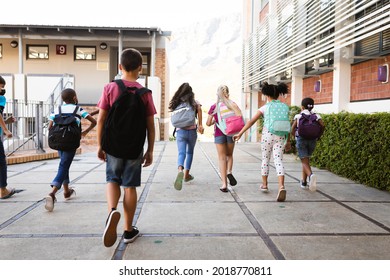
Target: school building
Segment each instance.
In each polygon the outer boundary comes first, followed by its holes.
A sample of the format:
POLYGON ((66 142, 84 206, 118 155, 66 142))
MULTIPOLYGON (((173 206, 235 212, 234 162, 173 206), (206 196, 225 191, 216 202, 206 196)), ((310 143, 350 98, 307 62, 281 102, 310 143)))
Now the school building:
MULTIPOLYGON (((300 106, 301 99, 311 96, 315 101, 315 110, 320 113, 335 113, 343 111, 359 113, 390 112, 390 90, 389 75, 390 53, 390 0, 384 0, 352 0, 244 0, 243 27, 243 39, 242 88, 247 119, 251 117, 264 102, 260 90, 261 83, 265 81, 269 83, 285 82, 289 87, 288 99, 280 99, 288 104, 300 106)), ((258 135, 251 133, 250 141, 257 141, 258 135)))
MULTIPOLYGON (((0 24, 0 75, 4 77, 7 83, 6 88, 6 97, 12 106, 7 110, 8 114, 18 114, 21 118, 26 107, 19 103, 36 102, 51 103, 52 107, 60 102, 59 94, 62 88, 70 87, 75 89, 78 95, 79 104, 89 110, 94 110, 103 90, 104 85, 113 80, 119 73, 118 65, 120 54, 125 48, 136 48, 143 54, 143 69, 139 79, 140 83, 152 90, 157 111, 156 120, 156 140, 167 140, 169 136, 168 108, 169 96, 169 84, 168 59, 166 55, 166 46, 171 32, 155 27, 117 27, 83 26, 25 25, 14 25, 0 24)), ((23 135, 26 128, 15 128, 18 135, 23 135)), ((17 126, 27 126, 26 122, 18 122, 17 126)), ((49 112, 47 110, 43 110, 43 120, 49 112)))

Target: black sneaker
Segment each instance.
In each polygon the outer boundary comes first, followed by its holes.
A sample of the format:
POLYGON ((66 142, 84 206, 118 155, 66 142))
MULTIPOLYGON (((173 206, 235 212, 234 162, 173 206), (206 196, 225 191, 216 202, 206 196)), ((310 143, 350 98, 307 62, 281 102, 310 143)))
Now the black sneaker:
POLYGON ((231 174, 227 174, 227 177, 229 181, 229 183, 231 186, 235 186, 237 183, 237 182, 233 175, 231 174))
POLYGON ((107 219, 105 228, 102 239, 103 239, 104 246, 109 247, 113 246, 115 244, 117 237, 117 226, 121 216, 120 212, 114 209, 110 212, 110 213, 107 219))
POLYGON ((126 244, 134 242, 137 237, 138 237, 140 233, 138 229, 138 228, 133 226, 133 230, 131 232, 127 231, 124 231, 123 238, 124 243, 126 244))

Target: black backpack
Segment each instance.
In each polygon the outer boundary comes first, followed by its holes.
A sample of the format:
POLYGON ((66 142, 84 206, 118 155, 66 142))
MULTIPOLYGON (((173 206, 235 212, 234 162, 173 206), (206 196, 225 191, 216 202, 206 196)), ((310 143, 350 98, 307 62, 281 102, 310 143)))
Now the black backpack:
POLYGON ((54 124, 49 131, 48 142, 50 148, 56 150, 67 151, 71 151, 75 150, 80 146, 81 132, 81 125, 78 125, 77 118, 82 119, 77 113, 79 106, 76 106, 74 111, 71 115, 67 114, 66 115, 62 114, 61 106, 58 107, 59 114, 55 116, 54 121, 53 119, 54 124))
POLYGON ((118 158, 125 159, 137 159, 143 150, 146 136, 146 108, 144 103, 141 98, 141 95, 151 91, 146 88, 126 87, 122 80, 115 80, 122 93, 113 104, 108 113, 104 126, 102 141, 102 148, 106 153, 118 158))

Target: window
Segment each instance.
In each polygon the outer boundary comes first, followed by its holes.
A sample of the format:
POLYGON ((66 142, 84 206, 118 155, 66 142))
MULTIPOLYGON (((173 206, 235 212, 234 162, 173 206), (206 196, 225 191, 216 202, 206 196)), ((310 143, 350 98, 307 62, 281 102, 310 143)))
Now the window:
POLYGON ((27 59, 45 59, 45 60, 49 59, 49 46, 47 45, 27 45, 27 59))
MULTIPOLYGON (((383 31, 375 34, 369 37, 363 39, 355 43, 355 56, 381 56, 390 53, 390 28, 383 31)), ((370 17, 370 14, 377 10, 382 8, 389 4, 390 0, 382 0, 377 2, 369 7, 356 14, 356 20, 361 19, 365 17, 365 21, 356 26, 362 25, 366 21, 373 19, 373 17, 370 17)), ((365 59, 355 59, 356 63, 365 59)), ((382 12, 384 13, 388 12, 388 9, 382 12)))
POLYGON ((3 48, 2 50, 2 44, 0 44, 0 58, 2 58, 2 52, 3 48))
POLYGON ((142 53, 142 68, 141 75, 149 76, 150 74, 149 64, 150 62, 150 53, 142 53))
POLYGON ((94 46, 75 46, 74 49, 74 60, 96 60, 96 47, 94 46))

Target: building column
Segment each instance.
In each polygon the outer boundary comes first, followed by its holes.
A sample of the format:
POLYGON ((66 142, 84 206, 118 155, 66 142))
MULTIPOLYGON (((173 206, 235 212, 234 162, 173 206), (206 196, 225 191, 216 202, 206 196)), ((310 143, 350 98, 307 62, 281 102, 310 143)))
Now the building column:
MULTIPOLYGON (((249 99, 250 97, 249 119, 250 119, 256 114, 259 106, 259 96, 261 96, 261 94, 259 94, 258 90, 251 90, 249 99)), ((248 139, 249 142, 256 142, 258 141, 257 136, 257 129, 258 129, 257 125, 253 125, 249 130, 249 134, 248 139)))
MULTIPOLYGON (((344 110, 348 110, 348 105, 350 101, 351 83, 351 65, 349 59, 343 57, 341 48, 336 48, 342 43, 336 40, 335 43, 336 50, 334 52, 334 60, 333 83, 333 91, 332 100, 333 110, 337 113, 344 110)), ((344 21, 335 26, 335 32, 344 27, 344 21)), ((339 1, 336 1, 335 5, 335 9, 338 10, 339 1)))
POLYGON ((292 105, 300 106, 302 98, 303 98, 303 77, 302 73, 304 73, 305 69, 304 70, 305 66, 303 65, 292 69, 292 73, 291 94, 291 105, 294 106, 292 105))
POLYGON ((334 51, 334 66, 335 68, 333 72, 333 92, 332 101, 335 113, 348 109, 348 105, 350 101, 351 81, 351 66, 348 59, 343 58, 342 54, 340 49, 334 51))

